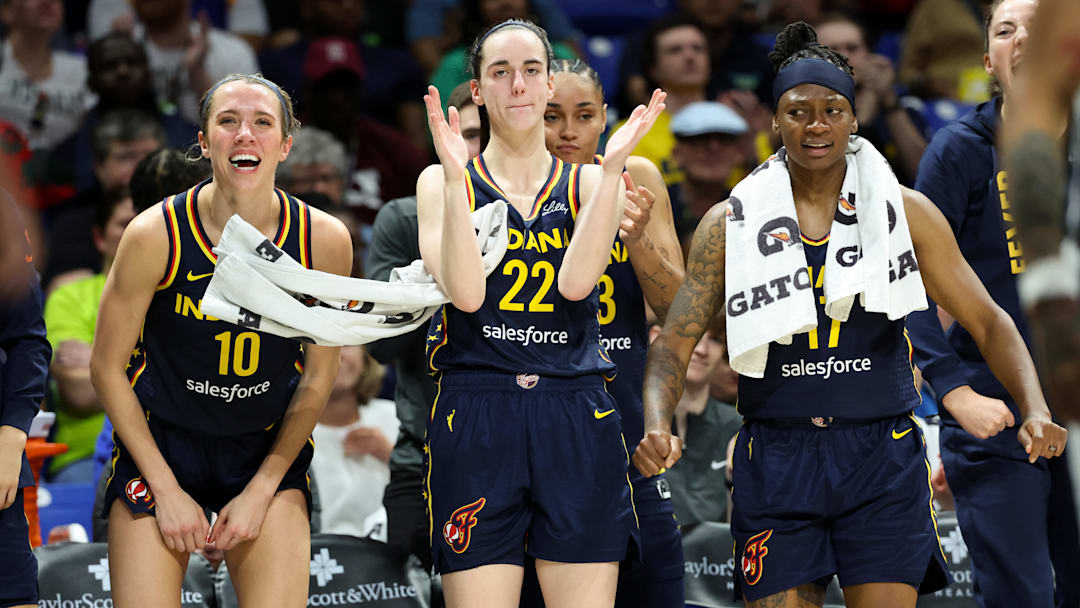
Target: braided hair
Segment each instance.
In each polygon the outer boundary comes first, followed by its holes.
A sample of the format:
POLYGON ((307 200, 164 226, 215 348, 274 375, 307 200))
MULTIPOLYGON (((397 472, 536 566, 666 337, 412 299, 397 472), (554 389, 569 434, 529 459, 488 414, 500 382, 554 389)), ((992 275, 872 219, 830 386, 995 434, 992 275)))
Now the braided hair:
POLYGON ((778 72, 783 68, 801 59, 812 58, 821 59, 835 65, 850 76, 854 77, 854 70, 847 58, 842 54, 818 42, 815 30, 807 22, 799 21, 787 25, 776 38, 774 48, 768 56, 773 65, 774 72, 778 72))
POLYGON ((599 92, 602 100, 604 93, 598 72, 581 59, 577 58, 572 60, 568 59, 558 59, 551 65, 550 70, 552 74, 563 72, 575 74, 584 78, 593 84, 599 92))

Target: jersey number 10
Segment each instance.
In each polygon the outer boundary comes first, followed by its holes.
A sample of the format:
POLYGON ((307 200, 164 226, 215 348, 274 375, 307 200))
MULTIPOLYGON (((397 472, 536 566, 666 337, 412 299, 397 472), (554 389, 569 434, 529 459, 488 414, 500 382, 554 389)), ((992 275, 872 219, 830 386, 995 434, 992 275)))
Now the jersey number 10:
POLYGON ((230 374, 230 350, 232 354, 231 361, 233 374, 242 377, 250 376, 258 369, 260 346, 260 337, 257 333, 248 331, 237 334, 233 341, 231 330, 216 334, 215 339, 220 342, 219 367, 218 373, 224 376, 230 374))

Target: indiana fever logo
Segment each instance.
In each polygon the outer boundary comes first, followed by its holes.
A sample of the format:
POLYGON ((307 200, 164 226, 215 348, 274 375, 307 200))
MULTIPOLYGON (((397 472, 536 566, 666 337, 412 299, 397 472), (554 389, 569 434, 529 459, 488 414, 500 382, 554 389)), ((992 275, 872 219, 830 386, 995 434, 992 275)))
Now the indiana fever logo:
POLYGON ((146 483, 140 476, 129 481, 125 487, 125 496, 134 504, 149 507, 154 507, 154 501, 152 492, 146 483))
POLYGON ((482 497, 477 500, 454 511, 449 520, 443 525, 443 537, 455 553, 460 554, 467 550, 471 540, 471 530, 478 522, 476 515, 485 505, 486 499, 482 497))
POLYGON ((749 585, 754 585, 759 582, 763 574, 763 559, 768 553, 768 548, 764 545, 774 531, 771 529, 760 533, 750 538, 746 544, 741 562, 742 570, 745 581, 749 585))
POLYGON ((782 251, 784 247, 798 244, 800 230, 796 221, 790 217, 779 217, 766 222, 759 231, 757 239, 757 244, 762 255, 767 256, 782 251))

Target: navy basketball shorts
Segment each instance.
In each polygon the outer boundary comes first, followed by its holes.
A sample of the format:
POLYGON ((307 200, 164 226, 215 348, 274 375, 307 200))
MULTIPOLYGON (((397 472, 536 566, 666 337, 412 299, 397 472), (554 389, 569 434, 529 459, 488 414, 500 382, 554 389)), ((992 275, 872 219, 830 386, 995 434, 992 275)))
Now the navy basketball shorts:
POLYGON ((28 521, 25 516, 23 491, 21 487, 17 492, 13 504, 0 512, 0 608, 14 606, 38 604, 38 572, 37 561, 30 546, 28 521))
MULTIPOLYGON (((685 602, 684 573, 684 562, 681 533, 674 516, 667 481, 663 474, 650 478, 643 478, 631 464, 630 471, 635 509, 638 515, 641 546, 641 561, 626 563, 620 572, 614 608, 682 608, 685 602)), ((545 604, 536 574, 533 560, 527 560, 520 604, 520 608, 542 608, 545 604)))
MULTIPOLYGON (((271 448, 279 428, 279 422, 262 431, 226 436, 213 435, 176 426, 146 412, 148 426, 160 452, 170 467, 181 488, 203 507, 218 513, 233 498, 240 494, 254 476, 271 448)), ((114 431, 113 472, 107 483, 101 516, 107 519, 112 502, 118 498, 133 514, 154 513, 155 500, 151 489, 138 469, 134 460, 114 431)), ((312 502, 308 470, 313 452, 313 441, 309 438, 280 483, 278 490, 299 489, 304 493, 310 518, 312 502)))
POLYGON ((655 608, 682 607, 685 602, 684 573, 685 569, 681 535, 672 506, 667 481, 663 474, 650 478, 643 478, 631 464, 630 477, 633 483, 634 501, 639 522, 642 555, 640 564, 621 570, 615 604, 615 608, 655 608))
POLYGON ((451 370, 440 375, 438 393, 428 425, 427 486, 432 555, 436 569, 445 574, 489 564, 524 564, 526 554, 538 559, 571 563, 618 562, 638 553, 638 529, 627 476, 628 458, 623 440, 619 415, 600 374, 569 378, 451 370))
POLYGON ((777 424, 748 420, 738 434, 733 460, 733 508, 731 530, 735 539, 736 589, 748 600, 755 600, 812 582, 825 586, 836 574, 842 587, 879 582, 906 583, 927 594, 952 582, 938 538, 924 437, 914 418, 907 414, 858 424, 817 427, 811 424, 777 424))

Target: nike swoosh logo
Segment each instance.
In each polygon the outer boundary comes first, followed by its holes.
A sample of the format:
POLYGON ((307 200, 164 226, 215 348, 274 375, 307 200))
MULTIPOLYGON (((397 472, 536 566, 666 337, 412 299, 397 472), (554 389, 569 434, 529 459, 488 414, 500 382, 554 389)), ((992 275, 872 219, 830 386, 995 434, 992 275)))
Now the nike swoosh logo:
POLYGON ((912 431, 912 428, 909 428, 899 433, 894 429, 892 432, 892 438, 895 440, 899 440, 912 431))
POLYGON ((718 470, 722 468, 726 465, 726 460, 719 461, 711 461, 710 465, 713 470, 718 470))
POLYGON ((603 412, 596 410, 594 410, 594 417, 597 419, 602 419, 611 414, 615 411, 614 408, 603 412))
POLYGON ((213 272, 203 274, 195 275, 189 270, 187 274, 187 279, 190 283, 213 275, 213 272))

